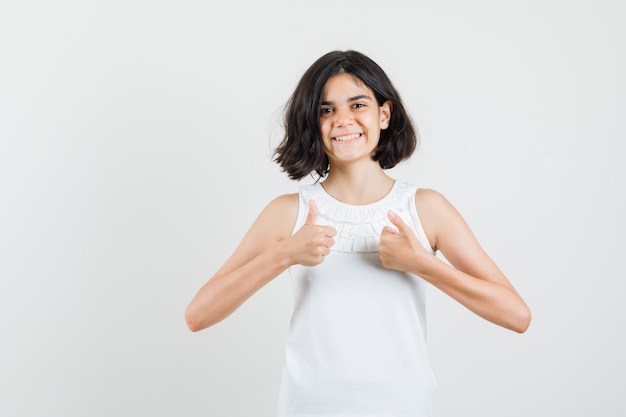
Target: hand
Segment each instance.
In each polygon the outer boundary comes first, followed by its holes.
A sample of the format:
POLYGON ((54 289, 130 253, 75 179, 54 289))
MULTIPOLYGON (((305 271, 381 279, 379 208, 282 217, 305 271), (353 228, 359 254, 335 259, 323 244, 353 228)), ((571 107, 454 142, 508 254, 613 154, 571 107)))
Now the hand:
POLYGON ((381 233, 380 241, 378 248, 380 258, 384 267, 390 269, 401 271, 414 273, 419 275, 419 270, 422 265, 420 258, 425 259, 424 255, 430 255, 418 240, 413 231, 399 216, 392 211, 389 211, 388 217, 397 230, 389 226, 384 227, 381 233))
POLYGON ((335 243, 333 238, 336 234, 334 227, 317 225, 316 221, 318 210, 314 200, 309 200, 309 210, 304 225, 291 238, 287 240, 290 255, 292 259, 292 264, 300 264, 306 266, 314 266, 323 262, 324 258, 330 251, 330 249, 335 243))

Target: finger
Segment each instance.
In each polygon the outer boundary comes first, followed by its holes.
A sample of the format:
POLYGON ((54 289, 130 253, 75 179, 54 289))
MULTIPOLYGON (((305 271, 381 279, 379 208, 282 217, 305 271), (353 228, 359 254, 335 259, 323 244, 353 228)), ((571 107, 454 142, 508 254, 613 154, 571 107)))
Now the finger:
POLYGON ((334 237, 337 233, 336 229, 330 226, 322 226, 323 228, 323 230, 326 236, 330 237, 334 237))
POLYGON ((317 210, 318 212, 317 207, 315 201, 311 199, 310 201, 309 199, 309 211, 306 218, 305 223, 306 224, 316 224, 317 210))
POLYGON ((384 226, 382 230, 381 235, 390 234, 396 235, 399 234, 398 230, 394 228, 388 226, 384 226))
POLYGON ((393 225, 397 227, 399 232, 403 233, 407 231, 408 227, 400 217, 394 212, 390 210, 388 213, 388 217, 392 223, 393 225))

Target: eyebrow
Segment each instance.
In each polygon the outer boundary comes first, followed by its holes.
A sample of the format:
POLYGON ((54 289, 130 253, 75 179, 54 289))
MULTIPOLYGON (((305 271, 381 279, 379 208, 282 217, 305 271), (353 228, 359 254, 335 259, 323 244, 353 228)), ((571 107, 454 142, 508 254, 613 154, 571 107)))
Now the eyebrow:
MULTIPOLYGON (((371 101, 373 99, 369 96, 364 94, 360 95, 359 95, 352 97, 351 97, 345 102, 351 102, 363 99, 366 99, 371 101)), ((335 103, 331 101, 330 101, 323 101, 322 100, 321 105, 330 105, 335 103)))

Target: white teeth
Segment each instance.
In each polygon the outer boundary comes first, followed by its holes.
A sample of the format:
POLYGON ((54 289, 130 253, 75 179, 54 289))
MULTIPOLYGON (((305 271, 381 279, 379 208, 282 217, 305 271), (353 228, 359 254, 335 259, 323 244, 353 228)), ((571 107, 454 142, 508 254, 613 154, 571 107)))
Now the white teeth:
POLYGON ((344 141, 356 139, 361 135, 357 133, 358 134, 354 134, 343 136, 339 136, 335 137, 335 140, 340 141, 344 141))

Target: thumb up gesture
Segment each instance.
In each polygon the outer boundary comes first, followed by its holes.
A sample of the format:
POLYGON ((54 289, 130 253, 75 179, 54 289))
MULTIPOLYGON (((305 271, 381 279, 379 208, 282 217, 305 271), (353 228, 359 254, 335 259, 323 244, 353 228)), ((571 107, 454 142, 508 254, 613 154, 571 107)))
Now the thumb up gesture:
POLYGON ((397 229, 388 226, 384 227, 381 233, 378 249, 380 258, 384 267, 390 269, 414 273, 417 273, 416 268, 419 264, 418 256, 423 254, 427 254, 427 252, 418 240, 410 227, 396 214, 391 210, 387 215, 391 222, 397 229))
POLYGON ((323 262, 325 256, 330 252, 330 248, 334 245, 334 237, 337 231, 332 227, 328 226, 316 225, 318 209, 314 200, 309 200, 309 210, 304 225, 289 239, 289 245, 292 262, 292 264, 300 264, 306 266, 314 266, 323 262))

